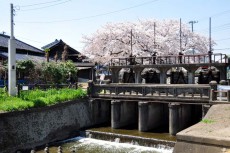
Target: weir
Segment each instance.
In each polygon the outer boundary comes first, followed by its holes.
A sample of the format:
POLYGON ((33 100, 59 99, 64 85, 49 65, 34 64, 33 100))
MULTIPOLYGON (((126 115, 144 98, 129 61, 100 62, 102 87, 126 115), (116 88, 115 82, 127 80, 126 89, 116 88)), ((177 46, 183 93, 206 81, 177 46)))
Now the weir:
POLYGON ((91 105, 92 115, 95 121, 99 122, 98 119, 105 119, 100 123, 104 123, 110 119, 112 128, 117 129, 129 126, 136 127, 140 132, 152 131, 160 128, 169 129, 164 132, 168 132, 172 135, 176 135, 176 133, 200 121, 206 112, 209 107, 206 107, 209 105, 198 105, 175 103, 177 102, 169 103, 152 102, 140 101, 128 101, 112 100, 111 103, 107 100, 105 101, 96 99, 94 103, 92 99, 91 102, 95 105, 91 105), (106 110, 107 108, 106 114, 104 111, 104 115, 101 115, 98 110, 106 110), (103 109, 100 108, 102 104, 105 104, 103 109), (111 117, 109 114, 109 109, 111 109, 111 117), (107 118, 112 117, 109 119, 107 118))
POLYGON ((226 78, 225 68, 229 64, 225 54, 213 54, 213 62, 207 62, 206 58, 211 56, 208 54, 203 54, 199 55, 184 55, 180 61, 178 56, 158 56, 155 62, 152 62, 154 57, 140 57, 118 58, 112 58, 109 67, 112 75, 111 77, 112 81, 105 81, 105 84, 99 84, 89 81, 89 92, 90 98, 100 100, 107 100, 111 105, 111 127, 115 129, 131 125, 138 125, 138 130, 142 132, 154 130, 160 128, 166 128, 171 135, 175 135, 180 131, 196 123, 202 119, 210 107, 217 98, 217 82, 210 80, 204 79, 201 72, 200 74, 199 83, 204 83, 208 81, 212 81, 208 84, 195 84, 195 75, 198 68, 209 67, 210 77, 207 73, 207 77, 218 80, 218 79, 225 80, 226 78), (159 76, 159 84, 153 84, 143 83, 142 72, 145 69, 153 69, 158 71, 158 75, 153 75, 155 79, 159 76), (210 70, 212 66, 218 68, 220 74, 217 78, 213 76, 210 70), (123 82, 120 82, 120 76, 119 72, 129 68, 129 72, 125 72, 123 82), (166 84, 169 70, 171 71, 171 84, 166 84), (187 72, 186 79, 184 73, 183 75, 182 69, 186 69, 187 72), (189 84, 172 84, 176 82, 179 83, 183 82, 189 84), (173 71, 173 67, 182 71, 173 71), (216 60, 224 58, 226 60, 216 60), (130 81, 130 76, 134 79, 130 81))

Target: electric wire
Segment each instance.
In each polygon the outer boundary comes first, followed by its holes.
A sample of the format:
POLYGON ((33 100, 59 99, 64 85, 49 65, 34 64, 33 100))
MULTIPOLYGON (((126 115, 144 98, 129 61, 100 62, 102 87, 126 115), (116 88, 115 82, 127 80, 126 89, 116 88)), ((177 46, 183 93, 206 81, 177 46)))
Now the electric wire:
POLYGON ((225 11, 214 14, 208 17, 205 17, 198 19, 198 22, 204 21, 209 19, 210 17, 213 18, 220 16, 224 14, 226 14, 230 13, 230 10, 225 10, 225 11))
POLYGON ((213 49, 216 50, 230 50, 230 48, 221 48, 219 49, 213 49))
MULTIPOLYGON (((145 5, 158 1, 159 0, 154 0, 150 1, 129 7, 118 10, 113 11, 100 14, 92 15, 93 16, 88 16, 80 18, 72 19, 62 20, 46 21, 42 22, 36 21, 25 22, 21 21, 17 21, 17 23, 55 23, 60 22, 75 21, 87 19, 103 16, 111 14, 117 13, 131 9, 145 5)), ((224 30, 229 30, 230 28, 230 23, 228 23, 226 24, 220 25, 212 28, 212 32, 216 32, 224 30)), ((57 5, 58 5, 69 2, 71 0, 66 0, 66 1, 58 3, 55 4, 42 7, 30 9, 24 10, 19 10, 21 11, 25 11, 36 10, 45 8, 50 7, 57 5)), ((53 3, 58 2, 63 0, 54 0, 56 1, 52 1, 41 3, 33 4, 21 6, 19 7, 29 7, 33 6, 49 4, 49 3, 53 3)), ((230 13, 230 10, 227 10, 216 14, 214 14, 210 17, 217 17, 221 15, 230 13)), ((221 39, 215 41, 220 41, 229 40, 230 38, 225 38, 221 39)), ((206 18, 200 19, 198 20, 199 22, 204 20, 208 19, 208 17, 206 18)), ((203 31, 209 31, 206 29, 204 30, 200 30, 203 31)), ((42 42, 35 41, 34 42, 40 43, 42 42)), ((223 49, 215 49, 218 50, 225 50, 223 49)), ((226 48, 224 49, 228 49, 230 48, 226 48)), ((32 41, 34 40, 29 40, 32 41)), ((198 31, 200 31, 199 29, 198 31)))
POLYGON ((51 1, 39 3, 32 4, 26 5, 20 5, 21 8, 26 7, 28 7, 40 5, 48 4, 58 2, 63 0, 54 0, 56 1, 51 1))
MULTIPOLYGON (((212 27, 212 32, 221 31, 222 30, 226 30, 230 29, 230 23, 225 23, 227 24, 224 24, 212 27)), ((197 30, 196 31, 204 32, 208 32, 209 31, 206 27, 205 29, 197 30)))
POLYGON ((19 11, 23 11, 21 12, 27 11, 31 11, 43 9, 51 7, 62 4, 66 3, 72 0, 68 0, 58 3, 46 6, 36 8, 21 10, 19 5, 19 11))
POLYGON ((216 40, 214 41, 221 41, 230 40, 230 36, 229 38, 225 38, 216 40))
POLYGON ((17 21, 17 23, 52 23, 65 22, 76 21, 88 19, 102 16, 106 16, 107 15, 121 12, 135 8, 143 6, 154 2, 158 1, 160 0, 154 0, 150 1, 136 5, 129 7, 118 10, 113 11, 99 14, 94 15, 90 16, 88 16, 80 18, 72 19, 62 20, 46 21, 42 22, 44 21, 31 21, 25 22, 21 21, 17 21))

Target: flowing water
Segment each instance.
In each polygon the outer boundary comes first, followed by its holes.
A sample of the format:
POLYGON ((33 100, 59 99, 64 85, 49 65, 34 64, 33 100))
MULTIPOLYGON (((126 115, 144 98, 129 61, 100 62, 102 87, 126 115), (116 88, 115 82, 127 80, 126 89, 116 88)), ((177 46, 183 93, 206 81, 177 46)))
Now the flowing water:
MULTIPOLYGON (((159 145, 152 147, 140 146, 140 141, 135 140, 141 138, 143 138, 147 140, 158 139, 162 139, 159 141, 169 142, 173 142, 174 144, 175 138, 175 137, 168 135, 170 134, 164 133, 158 133, 140 132, 136 130, 113 129, 109 127, 104 127, 100 128, 96 128, 90 129, 85 132, 87 136, 92 137, 90 138, 82 137, 78 137, 70 139, 60 142, 53 146, 49 147, 49 152, 52 153, 57 153, 58 147, 59 146, 61 146, 64 153, 70 153, 74 152, 79 153, 172 153, 173 149, 174 148, 168 145, 159 145), (131 136, 129 139, 124 139, 124 135, 128 137, 131 136), (112 137, 108 137, 108 135, 111 135, 112 133, 112 137), (94 139, 95 136, 98 139, 94 139), (107 135, 103 137, 104 134, 107 135), (99 140, 99 139, 103 139, 103 140, 99 140), (121 137, 118 136, 121 135, 121 137), (106 138, 107 141, 105 141, 106 138)), ((44 153, 44 150, 39 150, 41 151, 37 151, 37 153, 44 153)))

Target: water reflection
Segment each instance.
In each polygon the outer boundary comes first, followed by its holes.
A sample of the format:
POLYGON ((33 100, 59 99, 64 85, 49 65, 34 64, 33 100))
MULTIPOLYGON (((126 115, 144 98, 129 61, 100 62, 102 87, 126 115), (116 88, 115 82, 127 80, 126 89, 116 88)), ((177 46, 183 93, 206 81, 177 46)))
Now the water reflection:
POLYGON ((163 140, 172 141, 176 141, 176 137, 169 134, 170 133, 163 132, 161 132, 165 130, 160 131, 160 129, 158 130, 146 132, 141 132, 135 129, 130 128, 124 129, 114 129, 110 127, 99 127, 97 128, 92 128, 88 130, 93 131, 105 132, 119 134, 135 136, 138 136, 146 138, 153 138, 163 140))

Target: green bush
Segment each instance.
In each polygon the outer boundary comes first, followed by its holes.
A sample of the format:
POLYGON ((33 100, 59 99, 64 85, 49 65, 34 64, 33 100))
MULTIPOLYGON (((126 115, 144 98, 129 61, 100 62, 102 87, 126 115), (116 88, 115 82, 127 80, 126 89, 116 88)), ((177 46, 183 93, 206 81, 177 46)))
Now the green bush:
MULTIPOLYGON (((68 83, 66 82, 69 77, 69 74, 71 74, 71 78, 73 82, 76 82, 77 80, 77 69, 73 62, 72 61, 60 62, 53 62, 55 61, 47 62, 43 62, 43 63, 31 61, 32 60, 26 60, 22 61, 17 61, 17 65, 16 63, 17 69, 17 79, 24 79, 26 76, 30 83, 46 83, 55 84, 68 83)), ((4 67, 2 67, 0 68, 0 72, 3 76, 6 73, 8 68, 7 63, 5 63, 4 67)))
POLYGON ((67 78, 69 77, 69 73, 70 73, 72 78, 74 82, 77 80, 77 69, 75 65, 70 61, 66 61, 68 62, 54 62, 42 63, 41 70, 42 77, 46 82, 53 83, 58 83, 58 84, 62 83, 66 83, 67 78))

